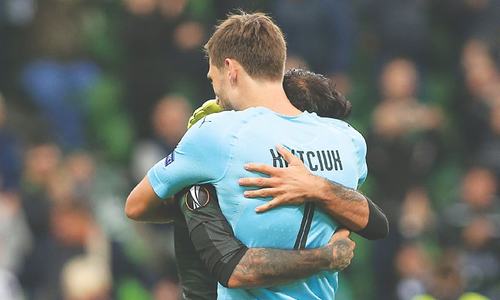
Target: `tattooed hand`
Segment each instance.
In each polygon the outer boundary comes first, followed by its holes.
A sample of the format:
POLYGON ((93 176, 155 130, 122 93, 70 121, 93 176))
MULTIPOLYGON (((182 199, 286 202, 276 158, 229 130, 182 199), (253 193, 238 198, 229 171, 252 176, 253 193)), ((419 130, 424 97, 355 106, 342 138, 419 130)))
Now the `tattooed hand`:
POLYGON ((355 242, 349 238, 350 231, 346 229, 340 229, 334 234, 328 244, 325 248, 332 254, 331 258, 330 269, 336 271, 340 271, 344 269, 349 266, 354 255, 355 242))

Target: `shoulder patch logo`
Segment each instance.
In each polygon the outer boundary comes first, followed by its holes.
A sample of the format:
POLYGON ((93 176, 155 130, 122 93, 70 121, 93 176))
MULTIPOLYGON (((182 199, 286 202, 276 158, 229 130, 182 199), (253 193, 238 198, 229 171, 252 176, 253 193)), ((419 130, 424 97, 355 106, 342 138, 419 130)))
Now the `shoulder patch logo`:
POLYGON ((164 165, 165 167, 172 163, 174 160, 174 152, 171 152, 165 159, 165 165, 164 165))
POLYGON ((210 195, 209 192, 206 187, 196 185, 192 187, 191 187, 187 193, 186 192, 185 200, 186 206, 191 210, 195 210, 201 208, 205 206, 209 203, 210 199, 210 195))

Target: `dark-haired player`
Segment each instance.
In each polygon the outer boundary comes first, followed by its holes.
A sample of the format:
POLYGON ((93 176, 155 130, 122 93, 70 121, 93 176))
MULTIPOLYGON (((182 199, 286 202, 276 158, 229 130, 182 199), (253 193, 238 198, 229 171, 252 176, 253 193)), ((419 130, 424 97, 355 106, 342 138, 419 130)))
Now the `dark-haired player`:
POLYGON ((301 69, 290 69, 285 73, 283 81, 283 89, 293 105, 302 111, 315 112, 318 116, 337 119, 344 120, 350 115, 352 107, 351 103, 335 88, 335 84, 329 79, 322 75, 309 71, 301 69))

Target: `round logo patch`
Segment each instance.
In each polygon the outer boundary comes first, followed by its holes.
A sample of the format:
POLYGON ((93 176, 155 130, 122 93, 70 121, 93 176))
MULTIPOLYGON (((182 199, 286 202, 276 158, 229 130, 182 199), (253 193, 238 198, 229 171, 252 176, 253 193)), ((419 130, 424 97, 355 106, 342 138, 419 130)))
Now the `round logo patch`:
POLYGON ((192 186, 186 194, 185 198, 185 202, 187 206, 190 210, 195 210, 201 208, 205 206, 209 203, 210 197, 209 191, 205 187, 201 186, 192 186))

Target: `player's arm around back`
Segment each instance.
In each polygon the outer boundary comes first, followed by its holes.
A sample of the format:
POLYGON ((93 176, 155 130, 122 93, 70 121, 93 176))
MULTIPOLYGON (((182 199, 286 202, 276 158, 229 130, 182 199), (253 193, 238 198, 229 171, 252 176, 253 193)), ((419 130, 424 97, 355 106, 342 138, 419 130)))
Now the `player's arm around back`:
POLYGON ((172 221, 174 217, 178 212, 178 210, 172 197, 164 200, 160 199, 154 191, 146 176, 131 192, 127 198, 125 208, 125 212, 128 218, 138 221, 157 223, 163 223, 172 221))
POLYGON ((274 286, 305 278, 322 271, 340 271, 349 265, 353 255, 355 244, 349 237, 349 231, 342 229, 333 235, 328 244, 321 248, 297 250, 286 250, 266 248, 248 248, 234 236, 232 228, 224 216, 219 206, 217 194, 214 187, 210 185, 199 185, 193 187, 182 196, 180 204, 181 211, 185 219, 189 234, 193 245, 210 274, 225 287, 234 288, 249 288, 274 286))
POLYGON ((285 250, 265 248, 250 248, 241 259, 230 276, 228 283, 228 287, 233 288, 245 288, 266 287, 284 284, 297 280, 305 278, 322 271, 341 271, 349 265, 354 255, 355 242, 349 238, 350 231, 346 229, 340 229, 334 234, 329 242, 326 246, 320 248, 300 250, 285 250))
POLYGON ((152 222, 166 222, 171 221, 176 212, 173 196, 184 188, 193 184, 213 182, 223 176, 229 157, 227 151, 228 143, 220 139, 225 136, 221 131, 222 124, 213 120, 203 120, 187 132, 173 152, 152 167, 144 178, 132 191, 126 200, 125 212, 128 217, 137 221, 152 222))
MULTIPOLYGON (((297 157, 283 147, 278 146, 278 151, 288 162, 288 168, 277 168, 262 164, 248 164, 245 169, 265 174, 271 177, 247 178, 240 179, 239 185, 259 187, 260 189, 246 191, 244 195, 249 198, 260 197, 274 197, 271 201, 257 208, 257 212, 264 212, 277 206, 293 204, 301 204, 307 201, 314 201, 327 213, 344 226, 368 239, 380 239, 386 237, 389 229, 387 219, 383 212, 369 199, 359 192, 348 188, 312 174, 297 157)), ((361 182, 366 176, 366 165, 360 164, 361 182)))

